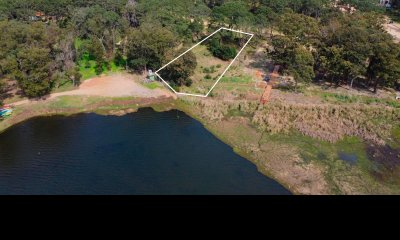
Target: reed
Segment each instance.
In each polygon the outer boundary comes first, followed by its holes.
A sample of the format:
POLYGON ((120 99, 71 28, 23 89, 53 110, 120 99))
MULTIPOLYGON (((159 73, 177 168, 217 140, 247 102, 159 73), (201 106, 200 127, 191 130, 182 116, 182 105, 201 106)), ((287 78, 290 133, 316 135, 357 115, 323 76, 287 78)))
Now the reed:
POLYGON ((259 129, 273 134, 282 133, 289 133, 293 131, 298 131, 307 136, 322 140, 328 141, 332 143, 342 139, 346 136, 354 136, 383 145, 390 137, 395 127, 400 125, 400 109, 387 106, 386 107, 356 103, 344 105, 332 104, 296 104, 277 101, 273 101, 266 105, 259 105, 258 102, 252 101, 224 100, 226 101, 209 99, 201 100, 191 99, 187 99, 186 102, 199 109, 201 116, 212 121, 219 121, 225 118, 230 118, 229 114, 231 111, 244 113, 240 115, 250 117, 253 125, 259 129))

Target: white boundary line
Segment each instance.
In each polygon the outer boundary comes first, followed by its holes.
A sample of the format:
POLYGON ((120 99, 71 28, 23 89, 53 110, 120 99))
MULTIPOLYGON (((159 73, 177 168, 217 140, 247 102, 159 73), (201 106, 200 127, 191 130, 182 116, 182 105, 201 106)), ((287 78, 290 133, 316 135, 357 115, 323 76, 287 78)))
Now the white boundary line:
POLYGON ((199 45, 215 34, 221 30, 223 28, 221 28, 219 29, 210 35, 208 36, 204 39, 190 48, 168 63, 161 68, 156 71, 155 73, 157 73, 166 67, 179 58, 199 45))
POLYGON ((190 96, 201 97, 205 98, 209 96, 209 95, 232 65, 236 60, 244 49, 249 43, 254 36, 254 34, 240 31, 226 28, 225 27, 221 27, 216 31, 199 42, 171 61, 156 71, 155 73, 175 94, 179 95, 190 96), (195 94, 183 93, 175 91, 168 83, 168 82, 163 79, 158 73, 159 72, 182 56, 196 47, 214 35, 221 30, 226 30, 243 34, 249 35, 250 37, 243 47, 242 48, 220 76, 210 90, 206 95, 195 94))
POLYGON ((204 96, 208 97, 208 96, 219 82, 223 76, 228 71, 231 66, 235 61, 241 53, 251 40, 252 39, 254 35, 251 35, 251 36, 244 46, 243 47, 236 56, 231 62, 225 70, 218 79, 207 94, 204 96))

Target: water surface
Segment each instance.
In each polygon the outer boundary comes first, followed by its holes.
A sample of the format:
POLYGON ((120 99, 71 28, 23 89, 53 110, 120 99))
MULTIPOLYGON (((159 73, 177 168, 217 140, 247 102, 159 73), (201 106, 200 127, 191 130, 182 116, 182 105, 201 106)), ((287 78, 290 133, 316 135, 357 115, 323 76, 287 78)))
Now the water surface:
POLYGON ((0 194, 289 194, 288 190, 276 182, 259 173, 252 163, 233 152, 231 148, 213 136, 200 123, 181 112, 175 111, 157 113, 150 109, 143 109, 138 112, 121 117, 90 114, 81 114, 69 117, 58 116, 34 118, 13 127, 0 135, 0 194))

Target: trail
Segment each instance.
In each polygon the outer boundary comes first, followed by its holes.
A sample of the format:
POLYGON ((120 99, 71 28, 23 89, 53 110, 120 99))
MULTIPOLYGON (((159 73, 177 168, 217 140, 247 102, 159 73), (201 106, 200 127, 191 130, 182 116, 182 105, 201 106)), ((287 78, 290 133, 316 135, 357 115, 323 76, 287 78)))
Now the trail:
POLYGON ((386 31, 394 37, 395 42, 400 43, 400 24, 395 22, 391 23, 388 23, 384 24, 386 31))
POLYGON ((90 79, 83 82, 79 87, 80 88, 70 91, 50 94, 43 99, 37 100, 31 100, 27 99, 12 103, 12 105, 17 106, 26 104, 31 103, 47 101, 61 96, 89 96, 112 97, 130 97, 147 98, 168 97, 172 97, 176 98, 176 96, 166 89, 156 88, 158 89, 149 89, 139 83, 140 76, 122 73, 106 76, 102 76, 90 79))

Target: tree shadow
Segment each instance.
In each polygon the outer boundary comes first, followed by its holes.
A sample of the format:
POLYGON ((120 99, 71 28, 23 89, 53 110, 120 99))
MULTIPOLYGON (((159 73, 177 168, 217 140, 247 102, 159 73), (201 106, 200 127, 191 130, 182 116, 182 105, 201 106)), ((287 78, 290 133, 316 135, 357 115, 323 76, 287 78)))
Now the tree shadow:
POLYGON ((0 102, 3 102, 4 100, 16 97, 22 97, 24 96, 23 93, 18 87, 16 83, 10 83, 12 84, 7 84, 7 85, 3 91, 1 92, 0 93, 0 102), (17 89, 19 90, 16 90, 17 89))

